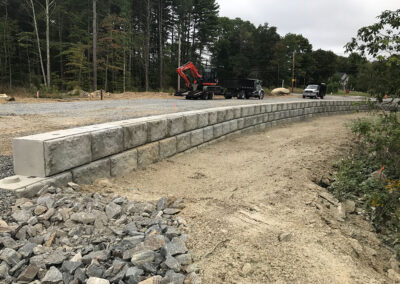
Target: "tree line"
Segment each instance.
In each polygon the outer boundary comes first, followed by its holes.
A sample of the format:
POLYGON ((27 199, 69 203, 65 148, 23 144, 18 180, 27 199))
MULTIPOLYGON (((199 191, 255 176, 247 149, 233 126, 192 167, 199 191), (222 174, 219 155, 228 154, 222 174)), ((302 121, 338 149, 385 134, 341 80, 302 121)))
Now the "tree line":
POLYGON ((59 0, 0 0, 0 88, 8 90, 18 87, 33 89, 42 88, 48 90, 68 90, 77 87, 87 90, 103 89, 109 91, 164 90, 177 87, 176 66, 192 60, 198 67, 208 65, 216 68, 221 79, 227 78, 254 77, 262 80, 266 87, 280 86, 283 80, 290 85, 293 55, 294 59, 296 86, 301 87, 312 82, 327 82, 331 88, 338 88, 341 73, 350 74, 349 87, 367 91, 369 72, 375 70, 374 64, 354 52, 347 57, 339 56, 330 51, 313 49, 307 38, 298 34, 278 35, 277 28, 267 24, 256 26, 239 18, 231 19, 219 16, 219 7, 216 0, 59 0))

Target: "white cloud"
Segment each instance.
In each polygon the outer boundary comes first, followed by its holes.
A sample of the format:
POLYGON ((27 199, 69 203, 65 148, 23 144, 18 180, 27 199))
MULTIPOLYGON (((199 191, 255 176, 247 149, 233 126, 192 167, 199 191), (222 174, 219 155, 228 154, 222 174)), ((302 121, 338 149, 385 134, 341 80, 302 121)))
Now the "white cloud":
POLYGON ((257 25, 267 23, 272 26, 277 26, 279 34, 284 35, 287 33, 298 33, 308 38, 314 49, 320 48, 333 51, 341 55, 345 54, 343 46, 348 42, 356 35, 358 29, 364 26, 372 24, 377 21, 376 17, 384 10, 394 10, 400 8, 399 0, 291 0, 218 0, 220 7, 220 16, 224 16, 232 18, 240 17, 244 20, 248 20, 257 25))

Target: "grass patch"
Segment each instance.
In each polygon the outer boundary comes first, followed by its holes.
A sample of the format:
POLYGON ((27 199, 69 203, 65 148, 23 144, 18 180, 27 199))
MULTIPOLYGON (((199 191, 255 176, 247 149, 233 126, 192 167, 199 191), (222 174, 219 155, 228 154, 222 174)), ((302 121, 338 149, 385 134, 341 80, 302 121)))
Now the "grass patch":
POLYGON ((349 93, 345 93, 347 92, 343 90, 339 90, 339 91, 333 94, 334 95, 351 96, 355 96, 370 97, 371 95, 369 93, 356 91, 350 91, 349 93))
POLYGON ((349 155, 336 164, 337 170, 335 177, 335 181, 329 188, 332 192, 339 200, 352 199, 369 214, 371 220, 377 232, 381 234, 385 243, 396 249, 398 259, 400 255, 400 116, 396 113, 383 113, 371 117, 354 121, 350 126, 354 135, 354 147, 349 155))

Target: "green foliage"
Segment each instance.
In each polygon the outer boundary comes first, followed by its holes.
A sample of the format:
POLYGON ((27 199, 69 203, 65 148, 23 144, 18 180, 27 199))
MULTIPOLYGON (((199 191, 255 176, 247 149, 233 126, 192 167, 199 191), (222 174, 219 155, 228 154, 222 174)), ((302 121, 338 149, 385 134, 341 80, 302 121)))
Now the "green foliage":
MULTIPOLYGON (((339 91, 340 85, 340 76, 338 74, 334 74, 333 76, 328 79, 327 84, 327 93, 337 93, 339 91)), ((321 81, 316 81, 319 82, 321 81)))
POLYGON ((360 28, 357 33, 357 37, 352 39, 346 46, 346 50, 349 52, 357 51, 363 56, 367 54, 374 57, 376 61, 372 63, 370 71, 369 81, 372 85, 367 89, 372 93, 381 101, 384 95, 388 94, 396 97, 400 97, 400 36, 399 32, 400 26, 400 9, 395 11, 385 11, 378 17, 379 21, 372 25, 360 28))
POLYGON ((385 113, 377 117, 366 119, 359 119, 353 122, 351 126, 352 131, 355 135, 354 148, 351 154, 337 164, 338 170, 333 184, 330 188, 339 199, 356 199, 363 208, 368 212, 375 227, 384 237, 388 244, 395 246, 400 252, 400 229, 400 116, 396 113, 385 113))

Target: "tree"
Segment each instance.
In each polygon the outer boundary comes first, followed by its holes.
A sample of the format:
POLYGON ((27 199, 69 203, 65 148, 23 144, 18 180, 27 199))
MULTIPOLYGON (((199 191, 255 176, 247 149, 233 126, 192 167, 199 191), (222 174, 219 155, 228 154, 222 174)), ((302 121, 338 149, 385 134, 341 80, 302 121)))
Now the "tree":
POLYGON ((347 52, 358 52, 362 55, 367 54, 377 60, 373 64, 376 68, 373 73, 374 86, 371 87, 370 92, 374 93, 380 101, 386 93, 400 98, 400 77, 398 76, 400 68, 400 35, 399 31, 400 27, 400 9, 393 11, 384 11, 378 18, 378 22, 372 25, 360 28, 358 31, 356 38, 352 38, 351 42, 347 43, 345 47, 347 52))
POLYGON ((97 6, 96 4, 97 0, 93 0, 93 25, 93 71, 93 90, 96 91, 97 89, 97 6))

